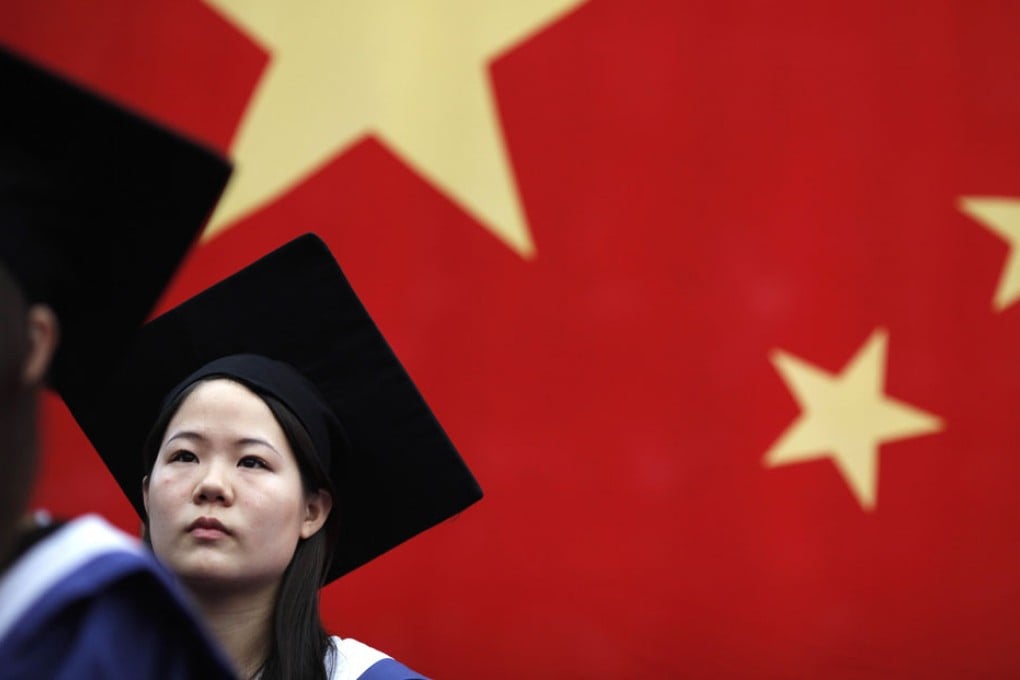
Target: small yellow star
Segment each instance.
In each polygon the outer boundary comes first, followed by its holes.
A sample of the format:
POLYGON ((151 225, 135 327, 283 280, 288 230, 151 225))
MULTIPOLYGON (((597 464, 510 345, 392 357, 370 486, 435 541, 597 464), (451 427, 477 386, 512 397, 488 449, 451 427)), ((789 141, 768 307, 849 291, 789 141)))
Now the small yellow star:
POLYGON ((959 202, 960 210, 999 236, 1009 244, 1010 251, 1000 278, 994 301, 995 311, 1001 311, 1020 298, 1020 199, 981 197, 962 197, 959 202))
POLYGON ((887 344, 887 331, 877 328, 839 375, 833 375, 784 352, 775 351, 771 359, 802 408, 802 412, 765 455, 764 462, 767 467, 831 458, 864 510, 872 510, 877 503, 878 449, 881 442, 919 436, 942 430, 941 419, 883 395, 887 344))
POLYGON ((490 61, 585 1, 581 0, 305 0, 205 0, 269 52, 269 62, 236 133, 231 150, 236 170, 206 232, 207 238, 283 194, 364 137, 374 133, 417 172, 445 193, 523 258, 533 255, 534 245, 522 209, 505 147, 488 71, 490 61))

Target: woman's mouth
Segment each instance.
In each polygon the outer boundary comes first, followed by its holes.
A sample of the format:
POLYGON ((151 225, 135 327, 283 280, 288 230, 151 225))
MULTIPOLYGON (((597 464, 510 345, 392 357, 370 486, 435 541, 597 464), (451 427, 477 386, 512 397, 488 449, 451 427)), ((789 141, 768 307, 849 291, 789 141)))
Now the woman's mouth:
POLYGON ((204 540, 213 540, 225 537, 231 534, 230 530, 225 527, 219 520, 211 517, 199 517, 188 526, 187 532, 194 538, 204 540))

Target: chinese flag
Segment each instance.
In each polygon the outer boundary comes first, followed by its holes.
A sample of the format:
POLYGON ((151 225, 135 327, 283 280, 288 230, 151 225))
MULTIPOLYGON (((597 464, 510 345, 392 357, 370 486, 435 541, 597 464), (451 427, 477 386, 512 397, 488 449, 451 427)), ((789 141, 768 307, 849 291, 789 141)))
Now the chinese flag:
MULTIPOLYGON (((692 0, 342 0, 310 2, 219 0, 7 0, 0 10, 0 42, 230 154, 238 170, 203 239, 160 305, 174 305, 302 232, 317 231, 329 245, 487 492, 480 504, 325 589, 322 608, 330 630, 370 643, 435 678, 802 677, 1005 677, 1020 673, 1020 24, 1020 5, 982 0, 699 2, 692 0)), ((131 531, 138 521, 64 408, 55 398, 46 410, 46 459, 35 502, 62 516, 99 511, 131 531)))

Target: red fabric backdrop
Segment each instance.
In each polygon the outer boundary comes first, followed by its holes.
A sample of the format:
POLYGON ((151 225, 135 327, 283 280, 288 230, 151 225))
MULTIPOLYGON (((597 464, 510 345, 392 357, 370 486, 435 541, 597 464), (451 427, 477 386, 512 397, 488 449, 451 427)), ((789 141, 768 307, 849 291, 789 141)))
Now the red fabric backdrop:
MULTIPOLYGON (((1000 677, 1020 672, 1020 310, 1007 289, 1020 192, 1020 5, 979 0, 887 2, 590 0, 506 44, 476 66, 491 85, 516 196, 535 247, 529 258, 497 238, 478 215, 377 129, 325 158, 310 174, 194 251, 161 305, 175 304, 304 230, 324 237, 487 491, 481 504, 324 590, 328 626, 371 643, 436 678, 763 677, 1000 677), (800 394, 789 362, 833 385, 862 365, 878 388, 854 387, 823 409, 817 389, 800 394), (824 409, 810 461, 770 467, 766 458, 805 420, 824 409), (898 404, 928 415, 922 423, 883 430, 862 414, 869 403, 898 404), (856 487, 843 465, 847 438, 859 437, 853 460, 878 462, 856 487), (978 220, 966 197, 1007 199, 996 219, 978 220)), ((0 41, 228 152, 256 88, 278 55, 210 6, 197 1, 9 0, 0 5, 0 41)), ((97 510, 129 530, 137 520, 62 405, 52 399, 45 412, 46 458, 35 502, 63 515, 97 510)), ((451 17, 449 3, 436 3, 437 26, 451 17)), ((451 41, 473 28, 449 21, 451 41)), ((364 2, 365 13, 390 3, 364 2)))

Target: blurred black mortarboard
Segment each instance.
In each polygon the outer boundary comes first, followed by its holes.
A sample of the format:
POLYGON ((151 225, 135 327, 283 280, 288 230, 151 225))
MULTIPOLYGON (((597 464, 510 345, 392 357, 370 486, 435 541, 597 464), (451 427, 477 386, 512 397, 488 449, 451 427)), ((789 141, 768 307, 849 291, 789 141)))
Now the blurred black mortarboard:
POLYGON ((61 325, 61 338, 48 379, 52 386, 73 391, 81 368, 101 370, 119 355, 130 336, 147 317, 209 215, 226 182, 231 168, 220 156, 0 48, 0 86, 4 94, 0 110, 0 265, 10 271, 29 303, 44 302, 54 309, 61 325))
POLYGON ((349 448, 347 453, 334 449, 330 474, 335 488, 334 511, 339 511, 339 533, 327 581, 335 579, 480 500, 481 489, 408 375, 355 294, 324 242, 310 233, 292 241, 144 326, 119 370, 96 392, 68 402, 72 412, 141 516, 144 512, 141 490, 144 443, 171 391, 176 393, 200 375, 230 375, 271 393, 292 408, 318 446, 327 437, 336 449, 349 448), (308 403, 305 389, 285 373, 311 383, 324 408, 308 403), (331 420, 339 421, 341 432, 325 434, 331 420), (290 367, 281 374, 275 365, 281 362, 290 367))

